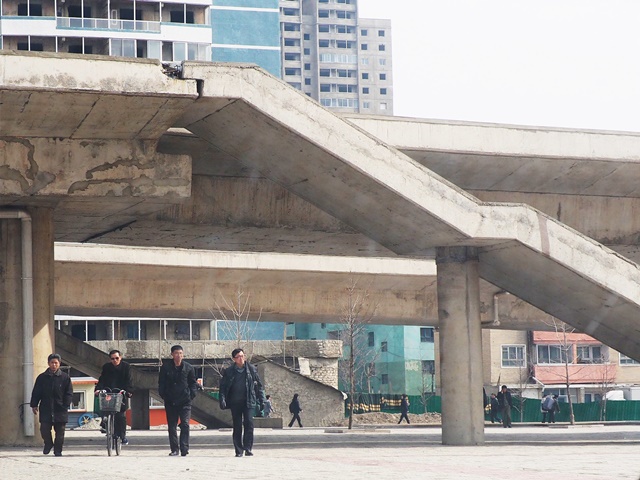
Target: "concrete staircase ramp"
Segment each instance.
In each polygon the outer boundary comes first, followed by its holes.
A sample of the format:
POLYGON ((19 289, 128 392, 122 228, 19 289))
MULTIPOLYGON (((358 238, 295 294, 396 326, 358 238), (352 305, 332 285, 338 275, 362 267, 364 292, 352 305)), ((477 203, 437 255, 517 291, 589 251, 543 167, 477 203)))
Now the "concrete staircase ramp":
POLYGON ((598 243, 526 205, 483 203, 393 148, 320 106, 314 101, 254 66, 184 62, 182 78, 197 80, 201 96, 176 125, 184 127, 216 148, 235 158, 366 235, 401 256, 433 256, 435 247, 468 246, 478 247, 481 277, 629 356, 639 358, 640 276, 637 265, 598 243))

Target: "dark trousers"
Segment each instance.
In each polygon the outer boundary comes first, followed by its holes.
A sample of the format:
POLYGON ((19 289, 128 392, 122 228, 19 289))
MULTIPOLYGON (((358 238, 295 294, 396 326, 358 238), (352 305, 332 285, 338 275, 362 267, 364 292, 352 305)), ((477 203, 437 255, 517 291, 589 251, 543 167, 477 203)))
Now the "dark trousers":
POLYGON ((555 417, 556 411, 554 410, 550 410, 548 411, 549 417, 549 423, 555 423, 555 417))
POLYGON ((234 448, 236 454, 241 454, 245 451, 251 452, 254 439, 254 429, 253 418, 254 408, 249 408, 244 404, 231 404, 230 408, 232 416, 233 426, 233 435, 232 433, 234 448))
POLYGON ((114 434, 124 440, 126 436, 126 412, 116 412, 114 418, 114 434))
POLYGON ((502 413, 503 428, 511 428, 511 406, 507 404, 501 407, 502 413))
POLYGON ((60 454, 62 451, 64 440, 66 422, 62 422, 46 423, 40 423, 40 432, 44 442, 45 449, 49 451, 53 448, 55 454, 60 454), (55 442, 52 436, 52 428, 55 432, 55 442))
POLYGON ((291 427, 292 427, 295 421, 297 420, 299 427, 302 427, 301 419, 300 418, 299 413, 294 413, 292 418, 288 426, 291 427))
POLYGON ((495 423, 496 421, 501 424, 501 420, 502 419, 498 418, 498 410, 493 408, 490 411, 490 417, 491 423, 495 423))
POLYGON ((189 452, 189 437, 190 429, 189 424, 191 416, 191 403, 179 406, 165 405, 168 428, 169 439, 171 451, 174 452, 180 451, 183 455, 189 452), (178 441, 177 429, 178 425, 178 420, 180 420, 180 436, 178 441))
POLYGON ((407 424, 410 424, 410 422, 408 418, 407 412, 402 412, 398 424, 400 424, 404 418, 406 420, 407 424))

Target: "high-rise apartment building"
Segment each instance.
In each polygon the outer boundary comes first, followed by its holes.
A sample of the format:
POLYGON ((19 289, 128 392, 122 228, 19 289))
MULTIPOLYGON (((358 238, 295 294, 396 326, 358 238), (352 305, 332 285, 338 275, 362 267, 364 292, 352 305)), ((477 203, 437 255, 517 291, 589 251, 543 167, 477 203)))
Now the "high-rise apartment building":
POLYGON ((391 25, 389 20, 360 19, 358 15, 357 0, 280 0, 282 56, 282 79, 319 101, 322 105, 341 112, 393 115, 393 95, 391 25))
POLYGON ((357 0, 14 0, 0 0, 0 49, 5 49, 104 55, 158 59, 164 62, 179 62, 185 60, 205 60, 254 63, 299 89, 329 108, 348 113, 393 114, 393 100, 390 21, 384 20, 358 19, 357 0))
POLYGON ((104 55, 158 59, 164 62, 179 62, 184 60, 227 61, 256 63, 276 76, 280 75, 280 45, 278 0, 13 0, 0 0, 0 48, 6 49, 104 55))

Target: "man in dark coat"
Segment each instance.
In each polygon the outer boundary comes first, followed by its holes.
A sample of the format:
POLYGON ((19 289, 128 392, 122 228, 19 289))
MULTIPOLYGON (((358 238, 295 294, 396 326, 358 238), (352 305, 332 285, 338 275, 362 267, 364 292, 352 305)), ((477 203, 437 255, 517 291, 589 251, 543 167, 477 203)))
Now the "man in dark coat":
POLYGON ((299 398, 299 394, 295 393, 289 405, 289 411, 293 415, 288 427, 292 427, 295 421, 297 420, 299 427, 302 428, 303 426, 301 422, 301 419, 299 414, 303 411, 300 404, 299 398))
MULTIPOLYGON (((98 395, 101 390, 109 389, 110 392, 119 391, 126 391, 127 398, 131 398, 132 380, 129 363, 122 360, 122 356, 119 350, 114 349, 109 352, 110 362, 103 365, 101 374, 95 388, 95 394, 98 395)), ((123 445, 128 445, 128 440, 126 437, 126 411, 128 408, 128 402, 124 398, 121 409, 121 411, 115 414, 115 423, 114 425, 115 435, 121 437, 123 445)))
POLYGON ((159 375, 159 394, 163 399, 165 408, 171 452, 169 456, 177 456, 179 452, 183 457, 189 453, 189 437, 192 400, 197 396, 197 383, 194 366, 183 360, 184 355, 183 348, 179 345, 173 345, 171 349, 172 361, 162 364, 159 375), (178 420, 180 420, 180 433, 179 442, 177 432, 178 420))
POLYGON ((505 428, 511 428, 511 418, 512 398, 511 394, 508 390, 507 385, 502 385, 501 390, 497 395, 497 399, 501 410, 503 426, 505 428))
POLYGON ((401 416, 398 422, 399 425, 402 421, 404 419, 406 420, 407 424, 411 424, 410 423, 408 416, 410 402, 406 394, 402 394, 400 407, 401 409, 401 416))
POLYGON ((219 399, 221 409, 231 409, 233 425, 233 441, 236 457, 253 456, 252 449, 254 438, 253 414, 257 405, 263 410, 265 398, 264 389, 256 368, 245 360, 245 355, 241 347, 233 350, 231 355, 234 363, 224 371, 220 384, 220 394, 219 399))
POLYGON ((53 447, 55 456, 61 456, 64 441, 65 427, 68 420, 68 411, 73 399, 73 391, 70 376, 60 370, 61 356, 55 353, 48 356, 49 368, 37 377, 33 388, 30 405, 34 414, 39 414, 40 432, 44 442, 43 454, 48 454, 53 447), (52 437, 52 427, 55 432, 55 442, 52 437))

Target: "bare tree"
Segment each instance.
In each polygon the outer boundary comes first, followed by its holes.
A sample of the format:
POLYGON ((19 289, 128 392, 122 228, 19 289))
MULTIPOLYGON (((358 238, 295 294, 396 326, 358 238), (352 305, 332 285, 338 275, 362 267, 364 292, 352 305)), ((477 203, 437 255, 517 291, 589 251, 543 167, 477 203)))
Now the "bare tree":
MULTIPOLYGON (((564 371, 561 377, 566 385, 569 408, 569 416, 570 424, 575 425, 575 417, 573 409, 573 403, 570 390, 571 388, 571 372, 569 368, 569 364, 573 365, 573 351, 574 343, 569 339, 569 335, 575 332, 575 329, 560 321, 554 317, 550 317, 549 321, 542 321, 547 325, 554 328, 561 355, 561 360, 564 365, 564 371)), ((580 369, 572 371, 574 375, 579 372, 580 369)))
POLYGON ((346 351, 339 372, 348 388, 349 392, 349 417, 348 428, 352 429, 353 421, 354 399, 358 377, 366 376, 367 371, 377 354, 375 350, 371 350, 368 346, 368 337, 367 326, 374 317, 376 307, 369 304, 369 295, 367 291, 358 289, 357 280, 351 280, 350 284, 345 288, 345 297, 340 320, 341 328, 338 335, 342 341, 346 351))
POLYGON ((616 365, 609 362, 609 360, 605 355, 601 355, 600 360, 599 358, 600 367, 598 371, 598 387, 597 391, 600 396, 600 420, 606 420, 607 396, 607 393, 615 389, 616 371, 616 365))

